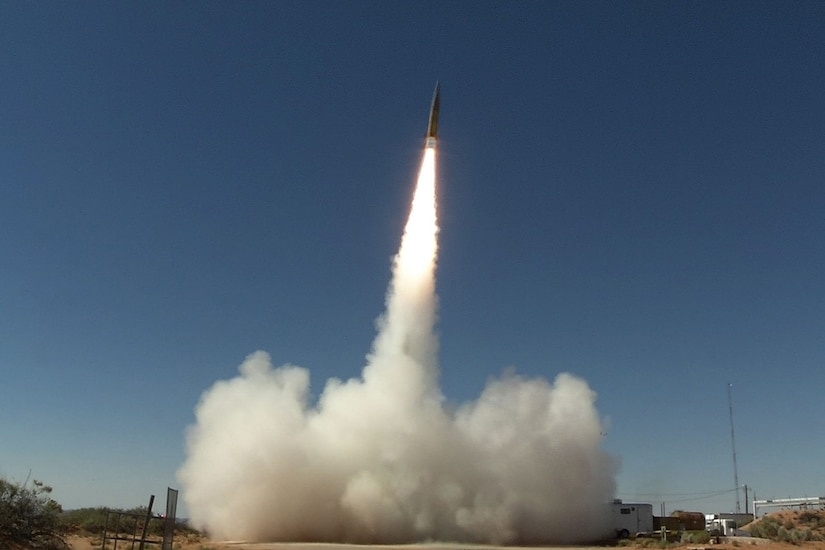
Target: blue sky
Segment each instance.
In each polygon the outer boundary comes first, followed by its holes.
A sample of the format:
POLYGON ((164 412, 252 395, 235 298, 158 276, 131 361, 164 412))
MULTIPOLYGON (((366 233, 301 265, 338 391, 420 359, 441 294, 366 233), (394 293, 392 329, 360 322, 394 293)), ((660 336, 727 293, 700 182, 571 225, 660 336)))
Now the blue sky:
POLYGON ((597 408, 609 425, 603 447, 622 458, 618 497, 701 511, 731 511, 734 505, 727 384, 732 381, 739 479, 761 498, 823 495, 825 360, 825 174, 824 43, 825 5, 816 2, 632 3, 585 2, 459 3, 298 2, 58 3, 17 2, 0 5, 0 435, 0 475, 22 481, 29 474, 52 485, 63 506, 137 506, 166 490, 184 459, 184 434, 200 395, 216 380, 233 377, 246 354, 265 349, 276 363, 309 367, 316 395, 327 378, 358 376, 372 341, 415 180, 434 82, 442 84, 439 160, 440 251, 438 273, 441 386, 449 402, 475 399, 489 378, 511 365, 524 375, 551 378, 564 371, 583 377, 598 394, 597 408))

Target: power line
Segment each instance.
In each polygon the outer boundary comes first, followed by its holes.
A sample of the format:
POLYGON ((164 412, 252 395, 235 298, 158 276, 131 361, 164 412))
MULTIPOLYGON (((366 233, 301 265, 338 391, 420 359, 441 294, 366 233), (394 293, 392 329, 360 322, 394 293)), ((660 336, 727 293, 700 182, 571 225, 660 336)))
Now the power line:
POLYGON ((732 450, 734 477, 734 481, 736 489, 735 508, 737 513, 741 512, 739 496, 739 488, 738 473, 736 453, 733 416, 732 399, 732 383, 728 383, 727 392, 728 390, 729 413, 730 417, 730 427, 732 450))
POLYGON ((738 490, 737 488, 732 488, 728 489, 698 492, 678 493, 633 493, 635 494, 624 493, 619 496, 634 498, 660 498, 665 497, 669 498, 674 497, 685 497, 710 498, 731 493, 738 490))
POLYGON ((666 502, 671 505, 680 503, 707 500, 730 494, 730 493, 738 490, 736 488, 712 492, 698 493, 682 493, 662 494, 664 493, 652 494, 620 495, 624 499, 642 500, 647 501, 653 500, 666 502))

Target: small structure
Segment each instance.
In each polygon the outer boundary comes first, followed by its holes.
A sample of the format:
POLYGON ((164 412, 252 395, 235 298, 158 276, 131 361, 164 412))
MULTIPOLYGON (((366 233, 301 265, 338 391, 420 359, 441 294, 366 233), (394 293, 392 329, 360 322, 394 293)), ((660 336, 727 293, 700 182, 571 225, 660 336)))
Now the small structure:
POLYGON ((672 515, 670 516, 653 516, 653 530, 661 532, 663 530, 672 533, 680 532, 685 530, 684 525, 680 522, 680 518, 672 515))
POLYGON ((825 509, 825 497, 804 497, 776 499, 758 500, 753 501, 754 516, 758 517, 759 508, 782 508, 787 509, 791 508, 810 509, 825 509))
POLYGON ((700 531, 706 529, 706 516, 701 512, 696 512, 677 510, 672 513, 671 516, 678 518, 680 526, 680 530, 689 531, 700 531))
POLYGON ((714 518, 707 521, 707 531, 713 536, 736 536, 737 525, 735 520, 728 518, 714 518))
POLYGON ((653 531, 653 511, 652 504, 642 503, 624 503, 619 499, 615 499, 612 505, 613 519, 614 527, 619 538, 625 538, 640 533, 649 533, 653 531))

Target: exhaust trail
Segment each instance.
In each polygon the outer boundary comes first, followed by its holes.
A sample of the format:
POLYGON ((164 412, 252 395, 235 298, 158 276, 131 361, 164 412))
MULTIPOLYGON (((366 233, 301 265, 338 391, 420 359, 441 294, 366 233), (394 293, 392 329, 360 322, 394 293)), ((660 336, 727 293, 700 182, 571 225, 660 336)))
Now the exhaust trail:
POLYGON ((219 381, 203 394, 195 410, 196 422, 187 432, 187 458, 177 473, 192 524, 220 540, 346 542, 367 544, 442 541, 505 544, 567 543, 594 540, 610 534, 610 502, 614 496, 617 461, 600 449, 602 424, 594 405, 595 395, 583 380, 562 372, 553 382, 524 378, 510 371, 490 382, 478 399, 457 407, 446 407, 438 383, 435 274, 437 257, 436 150, 439 91, 436 87, 427 139, 409 216, 392 269, 385 311, 377 322, 377 334, 360 377, 344 381, 329 379, 315 405, 309 401, 309 370, 291 365, 274 367, 265 351, 254 352, 240 366, 237 378, 219 381))

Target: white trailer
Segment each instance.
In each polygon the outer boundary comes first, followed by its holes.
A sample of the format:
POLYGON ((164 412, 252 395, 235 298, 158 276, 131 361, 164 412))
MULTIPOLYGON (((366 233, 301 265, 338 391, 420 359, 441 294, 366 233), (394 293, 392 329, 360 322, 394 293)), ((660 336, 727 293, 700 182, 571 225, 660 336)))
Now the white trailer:
POLYGON ((613 519, 616 535, 620 538, 626 538, 632 534, 643 533, 648 533, 653 531, 653 511, 652 504, 640 503, 625 503, 617 499, 612 503, 613 511, 613 519))

